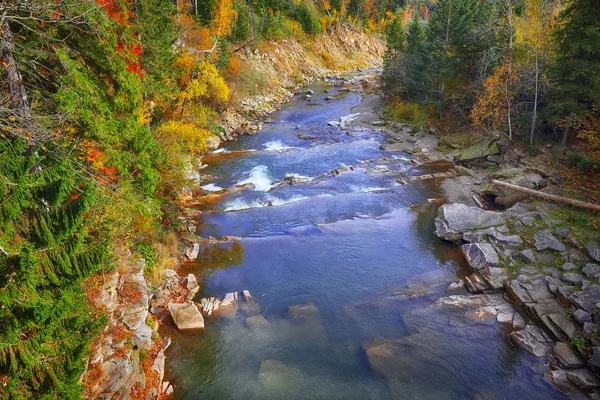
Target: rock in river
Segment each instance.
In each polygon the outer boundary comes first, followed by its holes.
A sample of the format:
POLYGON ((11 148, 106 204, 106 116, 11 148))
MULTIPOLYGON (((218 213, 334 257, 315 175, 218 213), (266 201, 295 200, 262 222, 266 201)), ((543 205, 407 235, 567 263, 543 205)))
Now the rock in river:
POLYGON ((261 363, 259 374, 259 380, 266 389, 277 392, 286 392, 291 391, 292 388, 300 389, 300 387, 303 383, 304 379, 300 370, 296 368, 289 367, 282 362, 277 360, 266 360, 261 363))
POLYGON ((464 233, 470 231, 504 224, 504 218, 502 213, 483 210, 477 207, 468 206, 463 204, 456 203, 454 204, 445 204, 440 207, 435 223, 437 236, 448 241, 457 241, 461 240, 464 233))
POLYGON ((177 303, 169 303, 168 308, 175 323, 179 330, 184 331, 196 330, 204 328, 204 319, 195 304, 191 303, 175 304, 177 303))
POLYGON ((462 246, 461 247, 467 261, 472 268, 477 271, 481 270, 487 267, 497 267, 499 264, 499 258, 497 252, 490 244, 478 243, 470 243, 462 246))

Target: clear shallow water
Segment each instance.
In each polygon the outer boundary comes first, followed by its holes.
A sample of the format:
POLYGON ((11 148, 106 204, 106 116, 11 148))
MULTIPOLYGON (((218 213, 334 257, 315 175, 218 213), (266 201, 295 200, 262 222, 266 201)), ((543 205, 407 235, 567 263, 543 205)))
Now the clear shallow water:
POLYGON ((192 272, 202 276, 202 290, 198 297, 213 296, 221 298, 228 292, 249 289, 257 302, 250 307, 242 302, 236 314, 207 319, 205 332, 184 334, 165 326, 162 333, 174 339, 168 353, 166 379, 174 383, 177 399, 555 399, 564 398, 542 380, 544 366, 506 341, 502 326, 465 325, 444 311, 427 308, 464 269, 455 248, 441 242, 432 234, 435 206, 416 206, 440 195, 433 181, 399 185, 395 182, 399 177, 423 172, 412 166, 405 155, 379 151, 379 142, 384 139, 378 132, 362 129, 343 131, 326 123, 352 113, 351 108, 360 102, 359 95, 345 92, 332 101, 324 101, 325 84, 314 86, 316 93, 309 103, 299 98, 274 115, 275 122, 266 126, 259 135, 242 138, 225 146, 225 150, 205 158, 208 190, 212 191, 250 183, 246 190, 234 191, 202 207, 197 222, 199 236, 240 236, 241 241, 204 249, 197 262, 183 266, 185 273, 192 272), (394 343, 394 352, 376 360, 369 360, 365 348, 385 342, 394 343), (299 183, 291 185, 283 180, 294 175, 299 183))

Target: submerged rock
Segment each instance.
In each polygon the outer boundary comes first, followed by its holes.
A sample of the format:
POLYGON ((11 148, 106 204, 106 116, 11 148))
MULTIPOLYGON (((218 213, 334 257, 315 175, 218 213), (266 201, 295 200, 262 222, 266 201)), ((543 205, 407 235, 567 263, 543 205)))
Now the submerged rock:
POLYGON ((304 382, 303 375, 299 369, 290 367, 280 361, 272 359, 270 360, 262 361, 259 373, 259 380, 264 387, 269 391, 282 392, 282 393, 287 392, 292 387, 300 389, 300 387, 304 382))

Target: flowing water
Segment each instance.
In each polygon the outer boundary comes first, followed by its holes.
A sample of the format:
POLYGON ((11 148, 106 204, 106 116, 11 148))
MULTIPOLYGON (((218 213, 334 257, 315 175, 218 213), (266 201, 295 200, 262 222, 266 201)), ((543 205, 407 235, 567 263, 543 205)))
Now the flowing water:
POLYGON ((203 249, 197 262, 184 265, 184 271, 200 275, 202 290, 197 298, 212 296, 222 298, 226 293, 249 289, 256 303, 241 302, 238 311, 217 318, 207 317, 205 331, 185 334, 164 326, 162 334, 173 337, 173 344, 167 353, 167 379, 174 383, 176 399, 559 399, 564 398, 543 380, 544 367, 534 358, 512 346, 500 324, 476 325, 461 322, 442 310, 426 308, 438 297, 446 294, 447 285, 466 272, 456 248, 442 242, 432 234, 436 206, 426 200, 441 197, 435 182, 425 181, 402 185, 395 181, 404 176, 433 171, 413 166, 406 154, 380 151, 381 133, 363 128, 344 130, 327 124, 351 113, 362 97, 356 92, 338 92, 326 82, 311 87, 316 92, 309 101, 301 96, 273 115, 274 121, 255 136, 245 136, 204 158, 208 178, 202 188, 217 195, 199 206, 197 233, 204 237, 238 236, 240 240, 203 249), (401 344, 401 350, 369 361, 365 348, 388 341, 401 344))

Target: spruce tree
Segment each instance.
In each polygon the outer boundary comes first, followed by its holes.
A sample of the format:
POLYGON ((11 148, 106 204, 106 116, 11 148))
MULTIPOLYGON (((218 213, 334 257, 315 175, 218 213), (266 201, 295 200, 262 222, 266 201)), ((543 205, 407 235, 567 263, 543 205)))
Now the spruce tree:
POLYGON ((430 63, 430 54, 426 40, 426 33, 424 24, 416 14, 409 23, 406 50, 407 64, 407 68, 405 81, 407 98, 412 99, 422 99, 427 93, 430 87, 430 83, 428 75, 428 67, 430 63))
POLYGON ((431 77, 438 95, 440 119, 443 115, 446 95, 450 82, 458 76, 461 69, 466 63, 465 54, 473 39, 472 32, 480 4, 480 0, 439 0, 428 24, 428 38, 432 47, 432 66, 431 77))
POLYGON ((579 116, 594 105, 600 103, 600 8, 596 0, 569 0, 559 17, 560 28, 556 31, 555 36, 557 43, 557 56, 555 66, 551 72, 551 76, 555 84, 551 94, 552 100, 547 115, 554 122, 570 117, 575 118, 579 116))
POLYGON ((400 85, 404 82, 404 67, 405 59, 403 55, 405 48, 406 35, 404 27, 400 18, 397 15, 387 27, 386 46, 386 50, 384 54, 384 60, 382 77, 384 84, 384 90, 389 94, 393 94, 398 90, 400 85))

